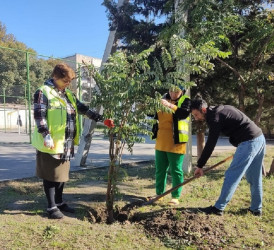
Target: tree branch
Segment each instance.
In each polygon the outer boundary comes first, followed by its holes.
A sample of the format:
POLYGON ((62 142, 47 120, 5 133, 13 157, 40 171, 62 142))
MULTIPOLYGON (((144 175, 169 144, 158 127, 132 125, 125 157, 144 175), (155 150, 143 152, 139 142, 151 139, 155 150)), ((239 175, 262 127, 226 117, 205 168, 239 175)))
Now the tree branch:
POLYGON ((255 70, 256 65, 260 60, 262 56, 263 52, 265 49, 265 48, 269 42, 271 40, 272 36, 269 36, 267 40, 265 41, 263 45, 261 45, 261 49, 260 53, 256 56, 252 64, 252 67, 251 72, 249 76, 249 80, 250 80, 255 70))
POLYGON ((216 61, 217 60, 226 67, 230 69, 240 80, 243 84, 245 84, 245 80, 244 79, 238 71, 234 68, 218 57, 216 57, 216 61))
POLYGON ((239 100, 239 109, 244 112, 245 110, 245 106, 244 102, 245 98, 245 84, 246 82, 239 72, 234 68, 224 61, 218 57, 216 57, 216 61, 217 60, 222 64, 233 72, 240 80, 241 84, 240 83, 239 100))

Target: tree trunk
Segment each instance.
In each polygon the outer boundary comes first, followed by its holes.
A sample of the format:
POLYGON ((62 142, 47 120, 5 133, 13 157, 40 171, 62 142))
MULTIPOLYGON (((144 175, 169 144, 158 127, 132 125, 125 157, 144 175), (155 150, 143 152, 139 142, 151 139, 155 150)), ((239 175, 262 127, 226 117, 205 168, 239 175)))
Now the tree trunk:
POLYGON ((240 86, 239 97, 239 111, 240 109, 243 113, 245 110, 245 102, 244 104, 245 98, 245 87, 241 82, 240 86))
MULTIPOLYGON (((183 165, 183 169, 184 173, 189 173, 191 172, 193 167, 192 166, 192 127, 191 118, 189 120, 189 125, 188 136, 189 138, 186 147, 186 153, 184 157, 183 165)), ((190 89, 188 89, 186 93, 186 96, 187 94, 190 98, 190 89)), ((189 115, 191 116, 191 114, 189 115)))
POLYGON ((107 218, 107 224, 108 222, 110 224, 114 222, 114 213, 113 209, 114 199, 115 181, 115 162, 111 161, 109 168, 108 175, 108 182, 106 200, 106 204, 108 217, 107 218))
POLYGON ((204 148, 205 142, 205 137, 204 132, 200 131, 202 132, 198 132, 197 135, 197 159, 199 159, 204 148))
POLYGON ((270 176, 274 174, 274 160, 273 158, 272 162, 269 172, 268 171, 267 176, 270 176))
POLYGON ((262 165, 262 174, 263 176, 267 176, 267 175, 264 165, 262 165))
POLYGON ((262 115, 263 110, 264 96, 263 94, 257 94, 258 102, 258 106, 257 113, 255 119, 255 124, 258 125, 260 124, 260 120, 262 115))
POLYGON ((110 164, 108 174, 108 184, 106 198, 106 204, 108 217, 107 218, 107 223, 111 224, 112 223, 114 222, 114 208, 113 210, 115 192, 116 188, 116 184, 119 168, 119 162, 117 165, 117 162, 121 155, 121 152, 122 146, 120 142, 120 136, 118 135, 115 141, 114 137, 114 133, 110 133, 109 135, 110 143, 109 150, 110 164))
MULTIPOLYGON (((186 146, 186 152, 183 163, 183 169, 184 173, 190 173, 192 169, 192 129, 191 120, 190 118, 189 125, 189 131, 188 135, 189 139, 186 146)), ((180 7, 183 1, 184 0, 177 0, 174 2, 174 6, 175 18, 176 18, 175 22, 179 23, 180 22, 187 22, 188 15, 188 11, 183 10, 180 7)), ((185 35, 185 30, 184 28, 180 30, 180 34, 179 34, 182 39, 185 35)), ((185 77, 185 81, 187 82, 190 81, 190 75, 189 75, 185 77)), ((186 94, 187 95, 190 97, 190 89, 191 88, 187 89, 186 94)), ((180 68, 177 70, 179 71, 182 69, 180 68)))
MULTIPOLYGON (((264 94, 262 94, 257 91, 258 105, 258 107, 254 123, 259 126, 260 124, 260 120, 262 115, 263 109, 264 98, 264 94)), ((267 175, 264 165, 262 167, 262 172, 263 176, 267 176, 267 175)))
POLYGON ((107 218, 107 223, 111 224, 112 223, 114 222, 114 213, 113 208, 114 200, 115 180, 115 172, 116 168, 114 150, 114 135, 115 134, 111 133, 109 135, 110 146, 109 144, 109 152, 110 164, 108 174, 108 184, 107 189, 106 198, 107 218))

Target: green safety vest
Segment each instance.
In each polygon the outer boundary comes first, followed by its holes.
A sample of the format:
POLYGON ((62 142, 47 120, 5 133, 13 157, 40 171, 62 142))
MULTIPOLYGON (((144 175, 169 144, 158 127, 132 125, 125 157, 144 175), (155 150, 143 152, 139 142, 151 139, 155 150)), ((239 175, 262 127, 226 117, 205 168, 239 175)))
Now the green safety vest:
MULTIPOLYGON (((189 136, 189 122, 190 118, 188 116, 187 118, 182 120, 178 120, 178 124, 177 125, 178 127, 179 143, 184 143, 188 142, 189 136)), ((180 108, 185 99, 185 98, 189 98, 188 96, 184 95, 178 100, 178 107, 180 108)))
MULTIPOLYGON (((39 88, 48 99, 47 119, 47 123, 49 131, 54 143, 54 148, 52 149, 48 148, 44 146, 44 139, 41 133, 39 133, 36 125, 32 137, 32 145, 38 150, 42 152, 53 154, 60 154, 64 153, 65 132, 67 120, 67 112, 66 105, 65 101, 61 98, 59 96, 55 89, 45 85, 39 88)), ((74 144, 77 145, 79 144, 79 123, 77 110, 76 99, 72 92, 67 89, 65 91, 67 96, 74 108, 76 112, 76 135, 74 139, 74 144)))

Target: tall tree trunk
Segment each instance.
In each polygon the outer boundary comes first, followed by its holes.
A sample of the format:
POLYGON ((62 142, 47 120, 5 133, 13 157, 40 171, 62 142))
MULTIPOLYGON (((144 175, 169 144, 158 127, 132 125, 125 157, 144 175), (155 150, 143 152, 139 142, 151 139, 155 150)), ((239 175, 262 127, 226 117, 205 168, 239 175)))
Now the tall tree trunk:
MULTIPOLYGON (((80 142, 75 159, 75 164, 78 166, 85 166, 86 164, 86 159, 87 159, 91 143, 92 137, 92 135, 96 126, 96 122, 92 120, 86 119, 85 118, 83 132, 81 137, 80 142)), ((104 63, 106 62, 111 53, 114 53, 117 47, 117 43, 116 30, 112 31, 110 31, 108 39, 104 53, 100 69, 100 72, 103 68, 104 63)), ((119 0, 117 6, 118 8, 121 7, 126 0, 119 0)), ((103 111, 102 107, 98 107, 96 112, 102 113, 103 111)), ((95 90, 100 91, 98 88, 95 90)))
POLYGON ((199 159, 201 155, 204 148, 205 142, 205 131, 207 126, 205 122, 206 121, 195 121, 196 128, 197 134, 197 159, 199 159))
MULTIPOLYGON (((189 131, 188 135, 189 139, 186 146, 186 152, 183 163, 183 170, 186 174, 187 173, 191 172, 192 168, 192 127, 191 120, 190 118, 189 125, 189 131)), ((174 2, 175 22, 187 22, 188 15, 188 11, 183 10, 179 7, 183 5, 182 4, 183 0, 177 0, 174 2)), ((182 29, 179 35, 183 38, 185 35, 185 29, 182 29)), ((189 75, 185 77, 185 81, 187 82, 190 81, 190 75, 189 75)), ((190 89, 191 88, 187 89, 186 94, 187 95, 190 97, 191 93, 190 94, 190 89)), ((181 69, 182 68, 177 69, 180 71, 181 69)))
POLYGON ((244 84, 240 83, 240 89, 238 98, 239 102, 239 110, 242 110, 240 111, 245 112, 245 88, 244 84))
MULTIPOLYGON (((260 93, 259 92, 257 88, 256 88, 258 103, 258 107, 255 119, 255 124, 259 126, 260 124, 260 120, 262 115, 263 109, 264 98, 264 94, 260 93)), ((264 165, 262 167, 262 172, 263 176, 267 176, 267 175, 264 165)))
POLYGON ((197 159, 199 159, 201 155, 204 148, 205 142, 205 136, 204 132, 200 131, 201 132, 197 132, 197 159))
POLYGON ((268 171, 267 176, 274 175, 274 160, 273 158, 272 162, 269 172, 268 171))
POLYGON ((262 115, 263 109, 264 98, 264 94, 257 93, 258 102, 258 106, 257 113, 255 119, 255 124, 258 125, 260 124, 260 120, 262 115))

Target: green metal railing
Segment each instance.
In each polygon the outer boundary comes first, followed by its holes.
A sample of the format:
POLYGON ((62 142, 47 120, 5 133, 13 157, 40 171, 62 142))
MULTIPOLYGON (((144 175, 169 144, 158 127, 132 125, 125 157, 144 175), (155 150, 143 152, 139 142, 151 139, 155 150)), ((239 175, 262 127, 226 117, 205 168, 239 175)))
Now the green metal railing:
MULTIPOLYGON (((26 78, 26 84, 22 84, 21 86, 24 86, 24 96, 20 96, 8 95, 4 86, 2 89, 2 94, 0 91, 0 97, 4 98, 3 99, 4 119, 4 131, 7 132, 7 123, 6 119, 7 103, 7 98, 11 98, 24 99, 25 101, 25 115, 26 121, 25 123, 26 133, 29 134, 29 141, 31 144, 32 124, 32 114, 31 110, 32 104, 31 98, 34 93, 31 93, 30 64, 30 56, 34 56, 38 61, 38 58, 46 58, 65 62, 75 64, 76 71, 78 71, 76 83, 76 90, 78 93, 78 99, 82 102, 82 88, 81 83, 82 77, 80 73, 81 71, 81 66, 85 66, 84 64, 69 60, 50 56, 40 55, 30 51, 11 48, 0 46, 0 49, 7 50, 15 51, 17 53, 25 53, 25 57, 26 75, 23 77, 26 78), (28 119, 27 117, 28 114, 28 119)), ((82 132, 82 116, 79 116, 80 126, 80 135, 82 132)))
POLYGON ((26 60, 27 76, 27 86, 28 92, 27 90, 28 94, 28 102, 29 118, 29 135, 30 143, 32 142, 31 135, 32 131, 31 130, 31 105, 30 84, 29 66, 29 52, 26 52, 26 60))

